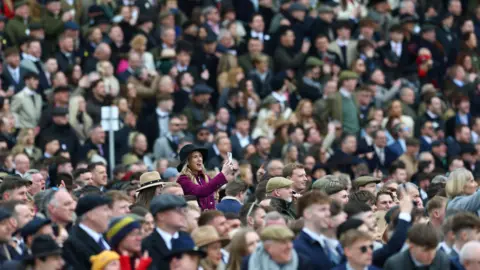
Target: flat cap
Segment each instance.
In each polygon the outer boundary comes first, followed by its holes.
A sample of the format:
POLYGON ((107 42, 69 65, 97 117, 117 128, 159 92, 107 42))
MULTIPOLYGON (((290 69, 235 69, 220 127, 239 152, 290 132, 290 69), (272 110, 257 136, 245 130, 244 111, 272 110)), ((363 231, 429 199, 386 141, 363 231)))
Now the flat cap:
POLYGON ((311 56, 307 58, 305 65, 308 67, 319 67, 323 66, 324 62, 320 59, 316 57, 311 56))
POLYGON ((173 209, 179 207, 186 207, 187 203, 183 197, 171 194, 162 194, 155 196, 150 203, 150 211, 152 215, 155 215, 156 213, 165 211, 173 209))
POLYGON ((95 208, 105 205, 109 204, 111 201, 110 199, 104 196, 96 194, 87 194, 79 199, 75 210, 76 215, 80 217, 81 216, 95 208))
POLYGON ((299 11, 303 11, 307 12, 308 10, 308 8, 302 4, 300 3, 295 2, 291 4, 288 10, 290 12, 299 11))
POLYGON ((210 44, 216 42, 217 42, 217 35, 213 32, 209 31, 207 34, 207 35, 204 41, 206 44, 210 44))
POLYGON ((405 14, 401 14, 403 15, 400 15, 400 24, 413 23, 419 22, 417 21, 419 20, 417 16, 405 14))
POLYGON ((345 80, 353 79, 357 79, 359 78, 358 74, 354 72, 349 70, 344 70, 346 71, 342 71, 339 76, 339 81, 341 82, 345 80))
POLYGON ((68 114, 68 109, 63 107, 54 107, 52 111, 52 116, 64 116, 68 114))
POLYGON ((14 4, 14 9, 16 9, 22 6, 27 5, 28 5, 27 1, 26 1, 20 0, 22 1, 15 1, 14 4))
POLYGON ((435 31, 436 28, 435 25, 431 24, 425 24, 421 29, 421 33, 427 33, 425 32, 435 31))
POLYGON ((343 190, 346 190, 346 187, 342 183, 334 181, 330 181, 326 186, 325 188, 325 192, 327 195, 331 195, 339 192, 343 190))
POLYGON ((79 25, 72 21, 67 21, 69 22, 64 23, 64 29, 67 30, 77 30, 77 32, 80 28, 79 25))
POLYGON ((11 217, 12 217, 12 213, 8 210, 4 208, 0 208, 0 222, 11 217))
POLYGON ((361 187, 366 185, 370 183, 380 183, 381 181, 381 179, 376 178, 372 176, 359 176, 354 182, 354 183, 356 186, 357 187, 361 187))
POLYGON ((431 147, 437 147, 443 145, 441 144, 445 144, 444 141, 440 140, 436 140, 432 142, 431 147))
POLYGON ((420 145, 420 141, 418 139, 414 138, 407 138, 405 141, 406 145, 409 146, 418 146, 420 145))
POLYGON ((193 94, 195 95, 208 94, 212 94, 214 91, 211 87, 205 84, 198 84, 194 86, 193 90, 193 94))
POLYGON ((46 225, 51 224, 51 220, 37 217, 35 217, 22 228, 20 232, 21 236, 25 239, 28 236, 36 234, 42 227, 46 225))
POLYGON ((475 154, 476 152, 475 146, 473 144, 469 143, 467 144, 462 144, 460 148, 460 152, 461 156, 463 154, 475 154))
POLYGON ((35 22, 33 22, 29 24, 29 28, 31 31, 40 30, 44 29, 43 25, 39 23, 35 22))
POLYGON ((260 237, 262 241, 272 240, 276 241, 280 241, 291 240, 295 237, 294 233, 287 227, 283 225, 271 225, 273 226, 269 226, 262 230, 260 237))
POLYGON ((357 229, 359 227, 363 224, 363 221, 359 219, 354 218, 350 218, 338 226, 336 234, 338 239, 340 239, 343 234, 348 231, 353 229, 357 229))
POLYGON ((168 10, 166 11, 164 11, 159 14, 159 19, 162 20, 169 16, 174 15, 173 13, 168 10))
POLYGON ((323 177, 318 179, 312 184, 312 189, 323 191, 325 191, 326 187, 328 186, 331 181, 328 179, 323 177))
POLYGON ((264 99, 262 102, 262 106, 271 106, 269 105, 280 103, 276 98, 270 95, 265 98, 264 99))
POLYGON ((331 6, 324 4, 323 4, 318 7, 317 11, 319 14, 328 13, 334 13, 333 8, 331 6))
POLYGON ((277 189, 290 187, 293 183, 293 181, 283 177, 274 177, 270 179, 269 179, 266 186, 266 192, 269 193, 277 189))

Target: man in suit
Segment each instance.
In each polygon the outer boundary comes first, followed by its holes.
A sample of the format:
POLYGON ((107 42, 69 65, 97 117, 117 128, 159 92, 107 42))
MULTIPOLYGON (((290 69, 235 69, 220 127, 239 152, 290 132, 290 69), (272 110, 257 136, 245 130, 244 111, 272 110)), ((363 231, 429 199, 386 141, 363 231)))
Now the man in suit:
POLYGON ((450 262, 447 255, 439 250, 437 253, 438 238, 437 231, 433 229, 430 224, 416 224, 409 230, 407 238, 409 242, 408 249, 402 252, 400 252, 390 257, 383 268, 385 270, 407 270, 424 269, 437 270, 450 269, 450 262))
POLYGON ((157 96, 157 107, 153 113, 149 115, 147 115, 143 121, 139 121, 138 128, 141 132, 145 134, 147 138, 148 146, 149 151, 152 151, 156 142, 156 140, 163 137, 169 133, 169 124, 171 120, 171 116, 170 115, 173 109, 174 104, 173 97, 169 94, 165 94, 157 96))
POLYGON ((186 136, 181 130, 181 119, 177 116, 172 116, 169 120, 168 130, 167 133, 155 140, 155 143, 153 149, 154 156, 156 160, 162 159, 166 159, 172 162, 177 160, 179 151, 178 147, 181 140, 186 136))
POLYGON ((33 72, 28 72, 24 78, 26 85, 24 89, 15 95, 14 95, 12 100, 11 109, 12 113, 16 116, 17 124, 17 128, 33 128, 37 126, 40 118, 42 107, 42 99, 40 95, 36 92, 39 85, 39 78, 37 74, 33 72))
POLYGON ((394 152, 387 146, 387 139, 386 134, 384 130, 377 130, 373 135, 374 142, 373 145, 373 155, 366 154, 365 158, 369 166, 371 172, 376 169, 380 169, 386 173, 390 164, 398 158, 398 154, 394 152))
POLYGON ((425 113, 418 118, 416 122, 416 126, 415 135, 420 135, 420 129, 426 121, 431 121, 433 130, 444 130, 445 121, 441 117, 443 114, 442 103, 440 98, 436 96, 433 96, 426 101, 426 109, 425 113))
POLYGON ((346 263, 334 268, 334 270, 361 269, 376 270, 380 269, 372 265, 373 251, 373 243, 372 238, 369 233, 354 229, 346 232, 342 237, 342 241, 341 241, 344 252, 347 259, 346 263))
POLYGON ((50 84, 45 74, 45 70, 41 61, 42 53, 42 49, 40 41, 36 40, 31 40, 27 42, 27 48, 26 53, 23 54, 23 58, 21 62, 20 61, 20 66, 39 75, 40 88, 38 89, 41 94, 46 89, 50 88, 50 84))
POLYGON ((232 157, 238 160, 242 160, 244 155, 244 150, 248 145, 253 143, 253 140, 249 133, 250 127, 250 122, 248 118, 243 117, 239 117, 236 122, 235 132, 230 138, 232 146, 232 157))
POLYGON ((338 21, 336 27, 337 39, 329 44, 328 49, 339 56, 342 69, 347 69, 351 66, 357 55, 357 41, 351 39, 351 26, 349 21, 338 21))
POLYGON ((215 6, 206 6, 202 11, 202 13, 205 19, 205 23, 204 25, 209 33, 214 33, 212 34, 218 35, 220 31, 220 23, 221 19, 219 11, 215 6))
POLYGON ((175 60, 176 60, 175 66, 178 72, 189 72, 197 82, 200 78, 200 75, 196 66, 191 65, 191 58, 193 53, 193 49, 192 45, 188 42, 187 41, 179 40, 177 43, 175 50, 176 52, 175 60))
POLYGON ((465 212, 462 212, 457 214, 452 217, 452 230, 454 234, 455 238, 453 246, 451 251, 449 255, 453 261, 458 260, 458 258, 464 245, 469 241, 473 239, 478 239, 478 234, 480 231, 480 218, 474 214, 465 212))
POLYGON ((155 230, 147 237, 142 241, 142 251, 148 251, 149 255, 153 260, 151 266, 155 269, 169 269, 168 261, 164 257, 171 252, 172 248, 175 244, 183 239, 190 238, 190 234, 181 231, 186 224, 185 212, 187 204, 184 198, 182 197, 170 194, 161 194, 153 198, 150 204, 150 211, 154 218, 155 226, 155 230))
POLYGON ((310 259, 312 265, 314 269, 325 270, 330 269, 341 261, 341 255, 336 251, 331 250, 328 245, 328 238, 323 234, 329 229, 330 221, 330 198, 325 193, 318 191, 310 191, 303 195, 297 202, 298 208, 298 215, 304 218, 304 227, 298 236, 294 241, 294 249, 300 254, 310 259))
POLYGON ((390 80, 394 80, 398 78, 412 73, 416 71, 416 66, 414 62, 414 58, 408 50, 406 42, 404 42, 404 36, 402 27, 399 25, 393 25, 389 30, 389 35, 390 39, 384 46, 379 49, 380 54, 383 58, 383 69, 385 73, 390 80))
POLYGON ((445 137, 454 136, 454 132, 455 128, 459 125, 465 125, 471 128, 473 124, 473 120, 470 111, 470 99, 466 96, 461 96, 454 101, 454 108, 456 108, 456 114, 447 120, 445 124, 445 137))
POLYGON ((119 74, 118 75, 119 82, 122 84, 126 84, 128 80, 131 76, 136 76, 139 72, 139 71, 142 66, 142 61, 141 57, 138 53, 134 52, 130 52, 128 58, 128 69, 123 72, 119 74))
MULTIPOLYGON (((11 47, 13 48, 8 48, 4 50, 4 56, 6 60, 6 64, 3 70, 2 79, 4 83, 4 87, 7 88, 13 87, 14 92, 17 93, 24 88, 25 84, 24 81, 24 77, 27 72, 28 71, 20 66, 20 57, 18 49, 11 47)), ((13 91, 11 93, 13 96, 13 91)))
POLYGON ((75 58, 74 43, 74 39, 71 37, 66 35, 62 35, 59 39, 59 51, 55 53, 55 57, 57 61, 60 70, 68 70, 73 68, 73 67, 76 63, 75 58))
POLYGON ((271 54, 271 44, 272 40, 270 36, 266 33, 265 28, 265 23, 262 14, 258 13, 254 13, 251 17, 249 23, 249 30, 247 33, 247 40, 252 39, 250 38, 255 38, 262 42, 263 46, 263 52, 269 54, 271 54))
MULTIPOLYGON (((249 73, 255 68, 254 61, 255 56, 257 56, 261 54, 264 50, 264 45, 261 40, 255 37, 256 38, 252 37, 247 41, 247 52, 243 54, 238 57, 238 63, 240 67, 244 70, 245 74, 249 73)), ((270 56, 265 55, 267 58, 268 67, 272 68, 273 64, 273 62, 270 56)))
POLYGON ((111 217, 111 211, 108 205, 111 201, 107 198, 101 195, 90 194, 82 197, 79 200, 75 210, 76 215, 80 218, 80 223, 72 228, 69 237, 65 242, 63 246, 63 257, 67 264, 71 266, 75 269, 91 269, 90 257, 99 253, 105 250, 110 250, 110 247, 105 239, 104 240, 103 234, 107 231, 109 222, 111 217))

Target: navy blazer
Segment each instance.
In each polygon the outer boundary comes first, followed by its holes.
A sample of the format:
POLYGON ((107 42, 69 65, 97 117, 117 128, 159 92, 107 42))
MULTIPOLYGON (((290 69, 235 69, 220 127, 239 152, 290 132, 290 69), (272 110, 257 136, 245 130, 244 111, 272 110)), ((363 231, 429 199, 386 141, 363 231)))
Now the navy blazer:
MULTIPOLYGON (((152 233, 142 241, 142 253, 146 250, 148 251, 149 255, 152 259, 152 263, 149 268, 151 270, 155 269, 158 270, 169 270, 169 263, 165 258, 170 252, 163 239, 155 228, 152 233)), ((183 238, 190 238, 190 234, 180 231, 178 239, 183 238)))
MULTIPOLYGON (((242 160, 244 155, 244 148, 241 147, 239 138, 238 138, 236 134, 232 134, 230 137, 230 139, 232 147, 232 156, 237 160, 242 160)), ((253 140, 250 135, 248 138, 250 144, 253 143, 253 140)))
POLYGON ((382 268, 387 260, 393 255, 400 252, 407 238, 407 233, 410 227, 411 223, 399 218, 393 234, 387 243, 382 247, 378 249, 373 252, 373 258, 372 265, 382 268))
POLYGON ((378 168, 379 169, 385 172, 392 162, 396 160, 399 156, 393 150, 388 147, 384 147, 384 153, 385 157, 384 164, 381 164, 379 157, 378 157, 376 152, 374 152, 374 154, 373 158, 369 160, 367 158, 366 161, 367 163, 371 172, 378 168))
MULTIPOLYGON (((346 265, 346 263, 343 264, 338 266, 332 269, 333 270, 347 270, 346 265)), ((370 266, 368 266, 368 270, 381 270, 381 268, 376 267, 372 265, 370 266)))
POLYGON ((301 231, 297 238, 293 242, 295 250, 300 254, 310 259, 312 267, 317 270, 324 270, 322 269, 328 270, 335 266, 333 264, 327 254, 319 242, 313 239, 308 235, 305 232, 301 231))
POLYGON ((461 263, 459 257, 460 256, 456 256, 454 257, 450 257, 451 267, 452 270, 465 270, 465 269, 461 263))

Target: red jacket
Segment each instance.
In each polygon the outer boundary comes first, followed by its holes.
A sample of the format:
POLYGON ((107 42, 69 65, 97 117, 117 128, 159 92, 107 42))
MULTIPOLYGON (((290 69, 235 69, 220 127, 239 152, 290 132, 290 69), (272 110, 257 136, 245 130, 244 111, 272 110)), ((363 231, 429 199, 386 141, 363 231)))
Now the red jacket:
POLYGON ((147 270, 150 265, 152 261, 153 260, 149 257, 147 258, 141 257, 143 258, 140 258, 138 266, 136 268, 132 268, 130 261, 131 258, 128 256, 122 255, 121 257, 120 255, 120 260, 121 270, 147 270))

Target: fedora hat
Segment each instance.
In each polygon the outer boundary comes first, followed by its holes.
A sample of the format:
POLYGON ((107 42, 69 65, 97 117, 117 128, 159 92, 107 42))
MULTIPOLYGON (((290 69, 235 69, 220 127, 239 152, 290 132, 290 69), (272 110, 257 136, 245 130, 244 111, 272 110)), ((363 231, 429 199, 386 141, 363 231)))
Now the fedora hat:
POLYGON ((140 177, 140 186, 137 190, 137 192, 142 190, 148 188, 161 185, 165 185, 166 183, 161 179, 160 174, 156 171, 151 171, 153 172, 149 172, 143 173, 140 177))
POLYGON ((216 229, 211 225, 204 225, 206 226, 201 226, 194 230, 191 235, 194 241, 196 246, 200 248, 213 243, 220 242, 221 242, 222 246, 226 246, 229 242, 231 240, 226 237, 220 237, 216 229))
POLYGON ((27 256, 24 260, 28 262, 32 261, 36 258, 51 256, 56 255, 62 255, 62 250, 52 237, 49 235, 40 235, 36 237, 35 237, 32 243, 31 251, 31 255, 27 256))
POLYGON ((184 146, 183 146, 179 153, 180 163, 177 167, 177 169, 180 173, 182 171, 183 167, 187 161, 188 159, 189 154, 193 152, 198 151, 202 154, 204 163, 207 160, 208 156, 208 150, 205 148, 197 146, 193 144, 188 144, 184 146))

